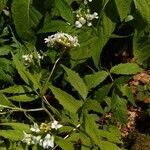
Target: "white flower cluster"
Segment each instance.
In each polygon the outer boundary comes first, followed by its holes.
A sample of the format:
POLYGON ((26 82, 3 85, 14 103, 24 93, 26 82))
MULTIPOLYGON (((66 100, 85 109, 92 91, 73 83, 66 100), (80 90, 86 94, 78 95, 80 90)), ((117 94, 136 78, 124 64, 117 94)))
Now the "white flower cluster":
POLYGON ((53 47, 57 45, 58 44, 62 45, 63 46, 68 47, 70 48, 79 46, 78 39, 75 35, 74 37, 66 33, 59 32, 53 35, 49 36, 47 36, 49 37, 44 39, 47 44, 48 47, 53 47))
MULTIPOLYGON (((22 57, 26 62, 31 63, 33 60, 33 54, 24 54, 26 55, 22 55, 22 57)), ((43 55, 42 57, 37 51, 37 54, 39 59, 43 59, 43 55)))
POLYGON ((77 20, 75 22, 75 27, 80 28, 84 25, 87 24, 87 26, 92 26, 92 20, 94 19, 98 19, 99 17, 97 12, 95 12, 92 14, 91 14, 89 9, 85 10, 87 9, 81 9, 81 8, 75 12, 76 14, 76 18, 77 20))
POLYGON ((53 148, 54 146, 54 137, 50 131, 51 131, 51 129, 57 130, 63 126, 57 122, 59 121, 54 120, 52 123, 47 123, 49 124, 43 123, 39 126, 37 125, 39 124, 34 123, 33 127, 32 125, 30 129, 33 132, 29 134, 25 132, 22 133, 24 133, 24 137, 22 141, 23 142, 27 144, 28 145, 38 144, 44 148, 45 149, 53 148))
POLYGON ((85 5, 89 3, 87 2, 92 2, 92 0, 84 0, 84 3, 85 5))

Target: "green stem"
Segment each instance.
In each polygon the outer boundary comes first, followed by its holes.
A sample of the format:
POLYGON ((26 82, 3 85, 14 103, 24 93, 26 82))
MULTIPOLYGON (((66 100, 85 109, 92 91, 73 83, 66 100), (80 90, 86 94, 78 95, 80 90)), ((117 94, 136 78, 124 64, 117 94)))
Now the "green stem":
POLYGON ((0 107, 7 108, 5 109, 10 109, 14 112, 18 111, 29 112, 41 111, 45 110, 43 108, 39 108, 31 109, 26 109, 15 107, 15 108, 8 106, 0 104, 0 107))

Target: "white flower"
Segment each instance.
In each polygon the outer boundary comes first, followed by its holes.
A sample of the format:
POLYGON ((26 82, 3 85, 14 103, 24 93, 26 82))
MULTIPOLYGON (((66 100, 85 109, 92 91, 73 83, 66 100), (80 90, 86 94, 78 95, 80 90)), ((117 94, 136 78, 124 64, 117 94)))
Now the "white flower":
POLYGON ((41 138, 40 134, 39 136, 32 136, 32 141, 31 142, 32 144, 36 144, 40 142, 41 138))
POLYGON ((38 58, 42 60, 44 57, 38 53, 36 54, 38 54, 38 58))
POLYGON ((23 131, 24 135, 24 139, 23 137, 22 142, 27 143, 25 144, 30 145, 32 142, 32 134, 27 134, 27 133, 23 131))
POLYGON ((36 133, 40 132, 40 131, 39 127, 37 123, 33 123, 35 124, 29 129, 33 132, 37 132, 36 133))
POLYGON ((86 19, 84 17, 80 17, 78 21, 83 25, 86 23, 86 19))
POLYGON ((99 13, 95 12, 94 11, 93 16, 96 20, 97 19, 99 18, 98 14, 99 13))
POLYGON ((50 36, 47 37, 49 38, 44 38, 45 42, 46 43, 50 42, 50 36))
POLYGON ((54 120, 51 125, 52 130, 53 129, 57 129, 56 130, 62 127, 62 125, 57 123, 59 122, 55 120, 54 120))
POLYGON ((75 27, 77 28, 81 28, 82 26, 82 25, 79 21, 75 21, 75 27))
POLYGON ((88 3, 88 1, 86 0, 84 0, 84 4, 87 5, 88 3))
MULTIPOLYGON (((86 9, 80 8, 74 13, 76 13, 76 17, 75 26, 76 28, 80 28, 85 24, 88 26, 92 26, 92 22, 90 22, 94 19, 98 19, 99 17, 97 12, 95 12, 92 14, 90 13, 90 9, 86 9)), ((88 0, 84 1, 85 3, 88 2, 92 2, 92 0, 86 1, 88 0)))
POLYGON ((98 19, 99 17, 97 12, 92 13, 94 14, 86 14, 86 19, 90 21, 94 19, 98 19))
POLYGON ((33 55, 31 54, 25 54, 27 55, 23 55, 22 58, 26 61, 31 62, 33 58, 33 55))
POLYGON ((22 132, 24 133, 24 137, 22 141, 23 142, 27 144, 27 145, 36 144, 40 142, 41 136, 35 136, 31 134, 27 134, 26 132, 22 132))
POLYGON ((74 47, 79 46, 78 40, 76 36, 74 36, 74 37, 66 33, 59 32, 53 35, 49 36, 47 36, 49 37, 44 39, 47 44, 48 47, 52 47, 58 44, 60 44, 67 47, 74 47))
POLYGON ((91 27, 89 26, 92 26, 92 24, 93 23, 89 22, 88 21, 87 26, 91 27))
POLYGON ((39 145, 43 147, 45 149, 53 148, 54 146, 54 136, 53 136, 49 134, 47 134, 44 138, 43 140, 42 138, 39 142, 39 145))
POLYGON ((89 3, 87 2, 92 2, 92 0, 84 0, 84 4, 87 5, 89 3))

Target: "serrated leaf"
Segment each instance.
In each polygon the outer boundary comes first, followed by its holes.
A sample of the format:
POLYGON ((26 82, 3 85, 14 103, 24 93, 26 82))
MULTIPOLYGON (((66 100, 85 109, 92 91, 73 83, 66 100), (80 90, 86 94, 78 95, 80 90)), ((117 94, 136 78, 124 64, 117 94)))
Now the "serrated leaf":
POLYGON ((6 55, 12 51, 13 49, 13 48, 7 45, 3 45, 5 46, 0 47, 0 56, 2 56, 6 55))
POLYGON ((95 112, 102 113, 103 114, 104 113, 103 109, 98 101, 94 100, 90 100, 88 99, 85 103, 83 109, 86 109, 87 111, 91 111, 91 110, 95 112))
MULTIPOLYGON (((11 104, 11 103, 8 99, 4 94, 0 93, 0 105, 10 106, 11 104)), ((4 108, 0 106, 0 110, 2 110, 4 108)))
POLYGON ((134 35, 133 42, 133 50, 134 56, 137 62, 142 65, 144 61, 148 59, 149 57, 150 59, 150 37, 149 39, 150 32, 146 32, 148 31, 147 30, 149 31, 149 29, 146 29, 141 31, 136 31, 134 35))
POLYGON ((119 88, 123 94, 123 96, 126 96, 127 97, 129 102, 134 106, 136 106, 135 100, 133 94, 131 90, 131 88, 126 85, 119 85, 121 86, 118 85, 119 88))
POLYGON ((16 31, 17 29, 17 34, 24 40, 30 41, 34 42, 35 38, 32 31, 30 27, 30 6, 31 0, 13 0, 12 3, 12 8, 11 6, 13 20, 15 25, 16 31))
POLYGON ((67 79, 68 81, 74 88, 81 96, 83 99, 86 99, 88 93, 87 88, 83 80, 79 75, 79 74, 72 70, 64 66, 62 66, 65 71, 67 74, 67 79))
POLYGON ((117 143, 121 143, 121 142, 118 136, 115 135, 115 134, 108 131, 103 130, 99 129, 99 135, 104 138, 105 138, 110 142, 117 143))
POLYGON ((16 94, 29 92, 32 92, 33 90, 27 86, 25 85, 14 85, 12 86, 11 86, 7 88, 0 90, 0 93, 3 93, 16 94))
POLYGON ((10 122, 6 122, 8 123, 0 123, 0 125, 5 126, 9 126, 13 129, 16 129, 27 132, 28 130, 29 132, 30 128, 28 124, 21 123, 17 122, 19 123, 15 122, 17 123, 10 122))
POLYGON ((60 89, 53 86, 50 86, 50 88, 55 97, 63 107, 67 110, 71 112, 76 113, 80 106, 81 106, 81 102, 76 100, 75 98, 66 92, 60 89))
POLYGON ((31 6, 30 9, 29 13, 30 17, 30 27, 35 28, 37 27, 42 17, 41 13, 35 9, 35 8, 31 6))
POLYGON ((1 130, 0 135, 1 136, 7 139, 9 139, 13 141, 18 141, 22 139, 23 137, 22 138, 23 132, 19 130, 1 130))
POLYGON ((113 92, 111 100, 111 105, 112 111, 115 117, 119 122, 123 124, 126 123, 128 115, 127 117, 127 103, 125 99, 121 98, 113 92))
POLYGON ((112 86, 112 84, 106 84, 108 85, 104 85, 96 91, 95 90, 94 97, 95 99, 100 102, 104 100, 104 99, 108 94, 112 86))
POLYGON ((13 63, 14 63, 16 68, 18 72, 21 77, 26 83, 27 84, 31 86, 36 89, 40 87, 40 85, 39 80, 40 80, 38 75, 32 74, 27 70, 23 64, 17 57, 17 55, 15 56, 13 56, 13 63))
POLYGON ((95 88, 97 86, 106 79, 109 74, 107 73, 109 72, 104 71, 100 71, 93 74, 87 75, 84 77, 84 79, 86 84, 88 88, 88 89, 95 88))
POLYGON ((5 126, 10 128, 12 129, 1 130, 0 135, 1 136, 5 138, 9 139, 13 141, 17 141, 22 140, 23 136, 23 131, 28 132, 30 131, 30 129, 28 125, 21 123, 1 123, 0 125, 5 126))
POLYGON ((93 44, 91 48, 93 61, 94 61, 95 66, 98 68, 99 64, 99 61, 101 53, 103 49, 103 48, 108 41, 111 35, 115 28, 115 23, 113 22, 112 21, 109 17, 107 17, 105 13, 102 13, 101 17, 100 18, 100 23, 98 27, 98 37, 93 44))
POLYGON ((13 79, 12 76, 8 74, 8 73, 3 71, 1 67, 0 68, 0 79, 1 81, 9 83, 13 83, 13 79))
POLYGON ((12 62, 8 59, 4 58, 1 58, 0 61, 0 68, 2 68, 5 72, 9 72, 9 73, 13 72, 12 62))
POLYGON ((150 6, 150 1, 148 0, 134 0, 135 8, 137 10, 137 14, 138 12, 141 18, 142 17, 143 20, 141 20, 141 22, 144 21, 147 25, 148 24, 150 23, 150 8, 149 10, 150 6))
POLYGON ((142 67, 141 69, 137 64, 133 63, 123 63, 125 64, 120 64, 115 66, 111 68, 110 72, 116 74, 128 75, 135 74, 142 71, 142 67))
POLYGON ((100 146, 101 147, 100 145, 101 141, 99 134, 99 130, 95 122, 95 121, 94 117, 87 114, 86 113, 85 120, 85 130, 87 134, 91 137, 95 144, 100 146))
MULTIPOLYGON (((109 148, 111 150, 120 150, 118 146, 115 144, 111 142, 102 140, 100 139, 105 136, 106 138, 106 136, 109 137, 108 139, 110 138, 110 134, 109 136, 107 135, 102 134, 102 132, 99 132, 103 130, 99 130, 97 125, 96 125, 94 117, 87 114, 85 118, 85 130, 90 137, 91 137, 95 144, 99 146, 101 150, 107 150, 105 149, 109 148), (108 147, 106 146, 108 145, 108 147)), ((115 138, 117 139, 114 139, 114 143, 116 141, 117 143, 120 142, 119 139, 115 138)))
POLYGON ((57 138, 55 142, 63 149, 66 150, 70 150, 74 149, 74 144, 67 139, 59 138, 61 137, 55 137, 57 138))
POLYGON ((81 42, 80 47, 77 48, 79 49, 74 49, 70 52, 71 58, 72 67, 73 67, 84 62, 89 58, 91 57, 93 52, 92 53, 93 49, 92 46, 91 48, 92 43, 96 43, 95 40, 99 38, 94 36, 92 37, 91 37, 87 34, 89 34, 89 30, 88 29, 87 33, 83 33, 83 37, 80 33, 81 38, 80 36, 81 41, 82 40, 84 39, 86 41, 81 42))
POLYGON ((72 27, 65 22, 60 20, 52 20, 52 21, 47 23, 47 22, 44 23, 44 27, 38 31, 38 33, 42 33, 53 32, 66 32, 66 30, 69 30, 67 29, 72 27))
POLYGON ((101 150, 108 150, 106 149, 111 150, 121 150, 116 144, 106 141, 102 141, 101 144, 101 150))
POLYGON ((91 144, 90 138, 88 136, 81 132, 77 133, 75 133, 71 134, 69 138, 67 139, 72 142, 77 142, 79 139, 81 142, 83 147, 84 146, 90 148, 91 144))
POLYGON ((63 0, 55 0, 55 3, 56 7, 59 11, 62 18, 71 23, 75 22, 74 21, 74 18, 73 13, 70 6, 63 0))
POLYGON ((122 21, 125 19, 130 12, 131 7, 130 9, 130 7, 132 0, 115 0, 117 7, 121 20, 122 21))
POLYGON ((8 97, 10 100, 20 102, 30 102, 35 100, 39 97, 38 96, 31 94, 22 94, 20 95, 16 95, 8 97))

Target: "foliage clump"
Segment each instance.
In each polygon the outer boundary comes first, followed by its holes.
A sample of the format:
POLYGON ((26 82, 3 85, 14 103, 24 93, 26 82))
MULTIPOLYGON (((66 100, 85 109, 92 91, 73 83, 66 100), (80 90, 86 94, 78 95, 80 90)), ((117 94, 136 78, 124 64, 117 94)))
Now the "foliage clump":
MULTIPOLYGON (((1 130, 0 135, 0 149, 22 149, 26 150, 53 149, 63 149, 68 150, 79 149, 88 150, 92 149, 97 150, 120 150, 122 146, 121 134, 117 126, 123 126, 128 121, 128 106, 138 107, 135 100, 136 97, 131 85, 132 76, 140 74, 144 70, 148 70, 150 63, 150 22, 149 18, 150 14, 150 4, 149 0, 121 0, 75 0, 77 1, 67 0, 1 0, 0 3, 0 126, 1 130), (109 113, 111 117, 107 117, 109 113)), ((146 101, 148 100, 149 90, 148 82, 145 89, 145 85, 141 84, 138 88, 147 93, 146 101)))

